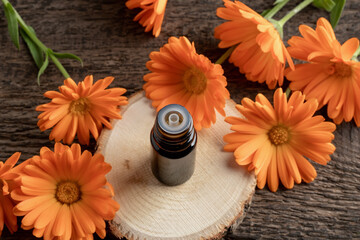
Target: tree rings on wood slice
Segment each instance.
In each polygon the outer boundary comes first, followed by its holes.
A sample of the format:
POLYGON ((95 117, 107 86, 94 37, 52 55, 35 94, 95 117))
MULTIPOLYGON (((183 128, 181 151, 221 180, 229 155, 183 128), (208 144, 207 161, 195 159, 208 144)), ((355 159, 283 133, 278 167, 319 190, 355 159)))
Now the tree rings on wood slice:
MULTIPOLYGON (((224 122, 224 117, 217 113, 217 121, 211 128, 199 130, 198 135, 195 170, 192 177, 182 185, 174 186, 167 186, 159 182, 153 174, 151 168, 152 149, 150 142, 150 133, 156 117, 156 111, 151 105, 151 101, 146 98, 143 92, 139 92, 131 97, 127 106, 121 110, 123 119, 113 121, 113 130, 103 130, 98 143, 98 151, 104 155, 106 161, 112 165, 112 170, 106 177, 114 188, 116 201, 120 204, 120 209, 116 214, 114 220, 110 221, 110 228, 116 236, 131 239, 209 239, 220 238, 230 226, 242 222, 246 209, 249 205, 256 186, 256 180, 255 176, 236 164, 232 153, 223 151, 223 136, 230 132, 230 124, 224 122)), ((241 116, 235 108, 235 102, 228 99, 225 109, 227 116, 241 116)))

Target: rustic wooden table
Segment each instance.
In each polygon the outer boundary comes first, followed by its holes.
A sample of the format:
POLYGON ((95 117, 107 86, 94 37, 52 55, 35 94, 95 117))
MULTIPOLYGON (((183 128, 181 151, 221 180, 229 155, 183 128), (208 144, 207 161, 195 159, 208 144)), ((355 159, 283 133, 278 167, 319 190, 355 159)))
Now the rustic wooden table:
MULTIPOLYGON (((83 69, 76 61, 67 60, 63 61, 73 79, 79 81, 89 74, 93 74, 96 80, 110 75, 116 77, 112 85, 128 88, 127 96, 142 89, 142 77, 147 71, 145 64, 151 51, 158 50, 170 36, 186 36, 195 43, 197 50, 214 61, 225 51, 217 48, 218 41, 213 36, 213 29, 222 22, 215 14, 217 8, 223 5, 221 0, 170 0, 167 7, 162 33, 159 38, 155 38, 132 20, 138 11, 126 9, 124 0, 61 0, 34 0, 14 1, 12 3, 28 24, 34 27, 40 39, 54 50, 75 53, 83 59, 84 63, 83 69)), ((266 189, 256 191, 250 209, 241 225, 226 235, 224 239, 293 238, 308 238, 343 239, 360 238, 360 130, 351 122, 339 125, 335 133, 334 143, 337 148, 330 163, 326 166, 315 165, 319 175, 313 183, 296 185, 292 190, 285 190, 282 186, 275 194, 266 189)), ((21 162, 38 153, 42 146, 52 147, 53 143, 48 140, 49 131, 41 132, 37 126, 37 114, 35 107, 48 101, 41 95, 48 90, 56 90, 64 79, 52 64, 41 78, 41 87, 36 84, 37 69, 23 43, 19 52, 9 40, 4 13, 0 13, 0 24, 0 159, 3 161, 16 151, 22 151, 21 162)), ((245 96, 253 98, 259 91, 271 98, 272 92, 264 85, 247 81, 232 64, 224 63, 225 74, 229 81, 228 88, 233 99, 238 103, 245 96)), ((335 32, 341 43, 351 37, 360 37, 360 0, 348 0, 341 20, 335 32)), ((307 9, 290 20, 284 30, 286 41, 292 35, 298 34, 297 25, 303 23, 313 26, 320 16, 328 17, 328 13, 309 6, 307 9)), ((271 7, 272 0, 256 1, 243 1, 258 11, 271 7)), ((11 236, 12 239, 35 239, 30 232, 22 230, 11 236)), ((94 151, 96 144, 93 139, 87 149, 94 151)), ((293 6, 301 1, 293 0, 288 4, 293 6)), ((116 239, 109 233, 106 239, 116 239)), ((283 15, 290 6, 278 14, 283 15)), ((9 234, 5 232, 3 236, 9 239, 9 234)), ((323 109, 319 114, 327 115, 323 109)))

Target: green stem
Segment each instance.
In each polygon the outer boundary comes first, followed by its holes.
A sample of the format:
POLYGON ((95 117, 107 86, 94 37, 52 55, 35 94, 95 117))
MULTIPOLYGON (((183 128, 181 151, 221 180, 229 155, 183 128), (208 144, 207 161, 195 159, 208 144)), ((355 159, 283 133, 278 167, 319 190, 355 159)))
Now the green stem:
POLYGON ((285 93, 287 97, 288 99, 291 93, 291 89, 288 87, 285 92, 285 93))
POLYGON ((288 0, 286 0, 280 3, 275 5, 270 11, 266 13, 263 17, 267 19, 270 19, 280 10, 290 1, 288 0))
MULTIPOLYGON (((22 28, 35 44, 45 52, 48 48, 43 44, 29 28, 26 24, 22 18, 18 13, 14 7, 14 9, 15 13, 19 24, 21 28, 22 28)), ((12 4, 7 0, 2 0, 2 1, 4 5, 8 4, 12 4)))
POLYGON ((360 45, 354 54, 352 58, 352 60, 357 61, 359 60, 357 58, 360 54, 360 45))
POLYGON ((281 28, 282 27, 283 27, 286 22, 303 9, 309 5, 314 1, 312 0, 304 0, 304 1, 299 4, 299 5, 294 8, 289 12, 280 20, 278 22, 281 28))
POLYGON ((56 65, 59 70, 66 79, 69 78, 70 78, 70 76, 59 60, 52 54, 50 53, 49 55, 54 64, 56 65))
POLYGON ((222 64, 231 54, 236 47, 238 45, 234 45, 236 46, 233 46, 226 51, 215 63, 216 64, 222 64))
MULTIPOLYGON (((52 61, 56 66, 65 78, 70 78, 70 76, 66 70, 50 48, 49 48, 38 39, 34 31, 31 27, 27 25, 15 8, 13 8, 14 10, 17 21, 20 27, 26 34, 31 40, 32 42, 40 48, 43 53, 50 57, 52 61)), ((7 0, 1 0, 5 7, 7 6, 5 5, 12 4, 7 0)), ((72 58, 79 59, 77 56, 70 54, 67 55, 73 55, 67 58, 72 58)), ((40 68, 39 75, 40 76, 45 69, 40 68)), ((47 65, 46 63, 46 67, 45 67, 46 69, 47 65)))

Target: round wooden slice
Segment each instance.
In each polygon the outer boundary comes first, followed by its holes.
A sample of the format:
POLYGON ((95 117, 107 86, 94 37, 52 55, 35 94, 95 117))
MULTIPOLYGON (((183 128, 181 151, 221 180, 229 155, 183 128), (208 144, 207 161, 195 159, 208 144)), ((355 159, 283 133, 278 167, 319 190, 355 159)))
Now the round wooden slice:
MULTIPOLYGON (((110 224, 111 229, 116 236, 131 239, 207 239, 220 238, 225 231, 231 226, 242 221, 246 209, 249 205, 256 186, 256 177, 237 165, 234 160, 233 153, 223 151, 223 136, 230 132, 230 125, 224 122, 224 117, 218 114, 216 123, 211 128, 198 131, 198 138, 195 171, 192 177, 185 184, 170 187, 159 182, 154 176, 151 170, 151 156, 150 132, 154 124, 156 113, 149 100, 141 92, 132 96, 129 100, 129 104, 121 111, 124 119, 112 121, 113 130, 103 130, 98 143, 98 151, 104 155, 106 161, 112 165, 112 170, 107 176, 108 181, 113 185, 115 193, 115 199, 120 205, 120 209, 110 224)), ((239 112, 235 108, 235 103, 229 99, 225 108, 226 115, 239 116, 239 112)))

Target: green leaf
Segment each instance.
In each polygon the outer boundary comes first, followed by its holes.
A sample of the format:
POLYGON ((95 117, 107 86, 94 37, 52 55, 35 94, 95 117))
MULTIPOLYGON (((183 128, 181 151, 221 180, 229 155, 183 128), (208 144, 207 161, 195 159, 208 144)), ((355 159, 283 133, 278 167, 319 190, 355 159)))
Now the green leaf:
POLYGON ((83 63, 81 58, 73 54, 69 53, 64 53, 52 52, 53 55, 59 59, 74 59, 80 62, 82 67, 83 67, 83 63))
POLYGON ((333 9, 336 4, 333 0, 314 0, 313 3, 314 6, 318 8, 322 8, 329 12, 333 9))
POLYGON ((346 0, 337 0, 337 2, 335 6, 332 10, 330 14, 330 22, 334 30, 338 22, 339 21, 343 10, 346 2, 346 0))
POLYGON ((49 56, 47 52, 45 55, 45 62, 44 60, 43 64, 39 70, 37 80, 38 85, 40 86, 40 76, 43 74, 47 67, 49 63, 49 56))
POLYGON ((36 37, 36 32, 35 31, 31 26, 27 26, 31 33, 33 33, 36 37))
POLYGON ((19 32, 18 23, 15 10, 14 10, 13 6, 9 3, 8 3, 4 5, 4 8, 5 14, 8 24, 8 29, 10 37, 12 41, 18 49, 20 49, 19 40, 19 32))
POLYGON ((42 50, 31 40, 24 30, 20 29, 20 33, 26 44, 38 68, 40 69, 44 62, 44 54, 42 50))

